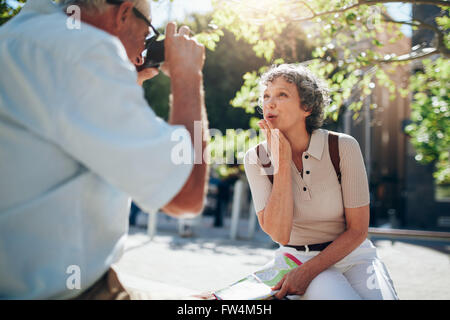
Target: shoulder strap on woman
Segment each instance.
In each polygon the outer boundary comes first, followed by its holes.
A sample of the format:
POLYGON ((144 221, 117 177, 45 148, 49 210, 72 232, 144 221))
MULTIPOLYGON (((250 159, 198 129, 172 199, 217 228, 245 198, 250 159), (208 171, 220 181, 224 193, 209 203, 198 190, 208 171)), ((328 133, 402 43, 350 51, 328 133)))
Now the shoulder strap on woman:
POLYGON ((328 133, 328 140, 329 152, 333 166, 337 175, 338 180, 340 185, 341 183, 340 160, 339 150, 339 146, 338 142, 339 136, 335 133, 334 133, 330 131, 328 133))
MULTIPOLYGON (((258 157, 261 162, 264 169, 267 173, 268 168, 269 168, 272 166, 270 158, 267 152, 264 147, 261 147, 261 144, 258 144, 256 148, 257 157, 258 157), (265 161, 261 160, 263 159, 267 159, 265 161)), ((267 176, 270 182, 273 184, 273 175, 268 173, 267 176)))

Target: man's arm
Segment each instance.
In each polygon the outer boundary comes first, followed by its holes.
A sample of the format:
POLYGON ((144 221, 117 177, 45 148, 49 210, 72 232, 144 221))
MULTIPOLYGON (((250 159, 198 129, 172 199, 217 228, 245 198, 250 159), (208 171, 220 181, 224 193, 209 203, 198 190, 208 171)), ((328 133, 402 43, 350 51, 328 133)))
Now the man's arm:
POLYGON ((204 206, 204 200, 207 190, 207 185, 209 170, 207 163, 203 157, 209 138, 207 116, 204 101, 202 68, 204 63, 205 51, 204 46, 198 43, 193 39, 188 37, 190 29, 182 26, 177 34, 175 23, 168 23, 166 31, 165 49, 166 53, 166 67, 171 79, 172 101, 169 123, 176 125, 184 125, 190 134, 195 154, 195 162, 190 176, 178 194, 161 209, 166 213, 174 216, 186 213, 200 213, 204 206), (195 134, 201 135, 201 139, 196 139, 195 134))

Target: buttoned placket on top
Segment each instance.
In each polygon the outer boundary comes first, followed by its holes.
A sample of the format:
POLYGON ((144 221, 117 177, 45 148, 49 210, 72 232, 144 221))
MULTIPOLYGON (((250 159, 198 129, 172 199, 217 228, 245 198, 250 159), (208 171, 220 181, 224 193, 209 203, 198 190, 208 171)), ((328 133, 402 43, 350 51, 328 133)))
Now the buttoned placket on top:
POLYGON ((300 172, 298 170, 293 160, 291 160, 291 166, 293 170, 294 174, 294 179, 297 185, 297 186, 300 190, 301 199, 304 200, 311 200, 311 194, 309 186, 310 185, 310 171, 311 172, 309 163, 308 159, 311 157, 307 151, 305 151, 302 155, 302 163, 304 175, 302 176, 300 172), (309 174, 305 174, 308 170, 309 174))
POLYGON ((318 131, 313 133, 311 137, 310 143, 308 148, 302 155, 303 177, 298 170, 294 162, 291 160, 291 164, 294 170, 294 174, 301 197, 302 200, 311 200, 311 193, 310 188, 312 183, 311 179, 313 162, 312 158, 321 161, 323 150, 326 145, 325 142, 326 135, 319 129, 318 131))

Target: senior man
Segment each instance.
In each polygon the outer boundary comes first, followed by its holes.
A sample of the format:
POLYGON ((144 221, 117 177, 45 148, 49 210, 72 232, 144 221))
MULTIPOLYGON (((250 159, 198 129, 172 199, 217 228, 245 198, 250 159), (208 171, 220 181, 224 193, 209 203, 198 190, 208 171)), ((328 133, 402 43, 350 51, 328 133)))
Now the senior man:
POLYGON ((111 267, 122 255, 128 229, 128 216, 131 198, 146 211, 161 209, 174 217, 184 213, 199 213, 203 210, 208 168, 202 156, 207 140, 207 120, 203 97, 202 78, 204 47, 189 37, 190 29, 169 23, 166 28, 165 49, 165 71, 171 78, 172 101, 169 124, 157 117, 145 101, 143 91, 138 84, 158 73, 154 68, 137 73, 136 68, 143 63, 142 54, 145 38, 151 35, 150 6, 147 0, 70 0, 59 6, 49 0, 29 0, 19 14, 0 28, 0 299, 128 298, 111 267), (189 161, 180 161, 179 151, 187 152, 189 161))

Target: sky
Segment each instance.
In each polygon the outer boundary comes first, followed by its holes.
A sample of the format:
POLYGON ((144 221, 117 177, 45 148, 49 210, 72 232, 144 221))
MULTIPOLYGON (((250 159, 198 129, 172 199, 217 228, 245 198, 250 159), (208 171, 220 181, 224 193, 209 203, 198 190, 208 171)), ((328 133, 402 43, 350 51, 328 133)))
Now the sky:
MULTIPOLYGON (((390 4, 386 4, 386 5, 388 12, 393 19, 399 21, 408 21, 411 19, 412 11, 412 6, 411 4, 401 3, 388 3, 390 4)), ((404 25, 400 28, 406 36, 411 37, 412 37, 412 27, 410 26, 404 25)))
POLYGON ((168 21, 175 20, 182 20, 191 13, 195 12, 198 13, 205 13, 213 10, 212 9, 211 0, 174 0, 172 1, 166 0, 159 3, 151 2, 152 18, 152 23, 158 28, 166 25, 168 21))

